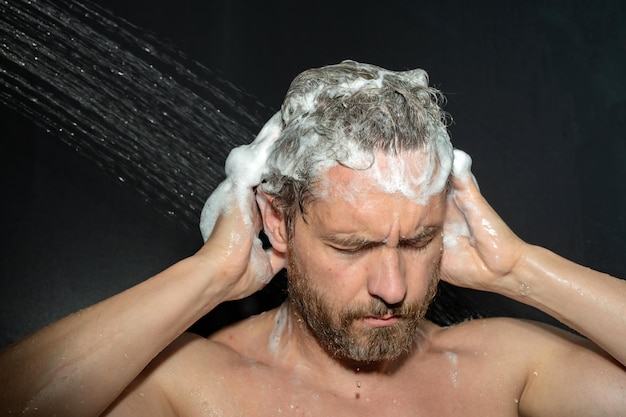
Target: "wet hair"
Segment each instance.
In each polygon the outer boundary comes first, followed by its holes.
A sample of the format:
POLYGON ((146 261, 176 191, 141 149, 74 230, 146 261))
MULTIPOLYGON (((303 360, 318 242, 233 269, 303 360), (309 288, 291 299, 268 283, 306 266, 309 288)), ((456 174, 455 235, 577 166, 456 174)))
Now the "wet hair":
POLYGON ((439 161, 451 158, 452 149, 446 128, 449 116, 440 108, 445 99, 439 90, 428 86, 428 74, 422 69, 394 72, 373 65, 345 61, 339 64, 304 71, 293 80, 281 109, 282 131, 269 156, 266 173, 260 186, 261 190, 274 197, 274 206, 284 214, 290 234, 293 227, 293 220, 298 212, 304 214, 307 204, 315 198, 315 184, 319 174, 334 165, 339 164, 355 169, 365 169, 372 165, 377 151, 396 156, 408 151, 432 150, 439 161))

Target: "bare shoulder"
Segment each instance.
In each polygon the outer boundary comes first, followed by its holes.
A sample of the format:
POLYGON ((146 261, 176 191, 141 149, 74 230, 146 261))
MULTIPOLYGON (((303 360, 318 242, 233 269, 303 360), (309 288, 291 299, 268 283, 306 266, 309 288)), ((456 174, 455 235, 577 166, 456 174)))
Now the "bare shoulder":
POLYGON ((448 327, 441 327, 434 334, 437 339, 447 343, 459 344, 466 347, 482 347, 494 351, 502 350, 511 353, 519 350, 523 352, 526 357, 533 351, 540 349, 564 347, 574 345, 581 345, 590 346, 586 340, 568 331, 543 323, 520 319, 500 317, 496 318, 473 319, 448 327))
POLYGON ((273 315, 270 311, 241 321, 231 325, 213 334, 207 338, 189 333, 183 334, 163 351, 151 364, 149 371, 165 375, 163 379, 168 384, 178 386, 183 382, 171 377, 179 375, 186 381, 194 380, 209 375, 212 381, 216 381, 244 364, 254 362, 260 365, 264 362, 263 358, 268 342, 268 336, 273 326, 273 315))
POLYGON ((273 361, 272 351, 278 348, 274 345, 280 341, 282 332, 288 325, 289 320, 287 316, 287 309, 279 307, 248 318, 222 329, 210 336, 211 341, 230 348, 246 361, 253 361, 266 364, 273 361))
POLYGON ((543 323, 510 318, 488 318, 470 320, 450 327, 436 327, 431 331, 428 343, 432 350, 444 352, 453 352, 459 363, 464 365, 468 371, 477 376, 498 376, 514 385, 521 395, 525 388, 543 370, 555 363, 555 358, 561 359, 577 350, 595 352, 597 348, 584 339, 569 332, 543 323))
POLYGON ((233 324, 211 335, 207 338, 188 333, 184 334, 164 350, 154 363, 155 367, 167 369, 169 378, 173 369, 177 374, 183 374, 185 379, 190 379, 190 370, 192 375, 224 375, 245 364, 254 362, 259 365, 265 363, 265 358, 270 336, 274 327, 275 312, 271 311, 254 316, 233 324))
POLYGON ((269 312, 236 323, 206 338, 190 333, 184 333, 168 346, 144 369, 140 375, 120 396, 107 412, 106 416, 129 415, 163 416, 176 415, 203 415, 214 409, 226 410, 235 403, 234 399, 241 394, 232 388, 241 386, 241 381, 250 380, 249 374, 267 372, 265 360, 268 342, 268 331, 271 335, 274 315, 269 312))
POLYGON ((625 369, 598 347, 586 339, 571 332, 542 323, 508 318, 494 318, 468 321, 452 327, 438 328, 431 337, 436 346, 443 346, 459 354, 459 368, 464 362, 473 375, 487 381, 486 376, 504 381, 491 391, 497 393, 509 384, 522 415, 574 416, 579 415, 616 415, 615 410, 622 410, 626 403, 626 374, 625 369), (601 402, 593 399, 603 398, 601 402))
POLYGON ((110 407, 104 415, 109 416, 124 416, 128 415, 149 416, 200 415, 203 405, 219 403, 226 394, 222 387, 221 378, 241 360, 238 354, 227 346, 190 333, 186 333, 180 336, 160 353, 127 388, 110 407))

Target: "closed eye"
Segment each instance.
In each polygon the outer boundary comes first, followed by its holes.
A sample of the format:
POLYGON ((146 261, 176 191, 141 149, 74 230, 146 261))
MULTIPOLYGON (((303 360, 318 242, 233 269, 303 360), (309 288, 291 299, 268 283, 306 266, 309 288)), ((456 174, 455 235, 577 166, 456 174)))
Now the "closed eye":
POLYGON ((340 253, 347 254, 354 254, 365 253, 371 250, 380 245, 379 243, 369 243, 361 245, 352 247, 345 247, 333 245, 328 245, 336 251, 340 253))
MULTIPOLYGON (((385 246, 387 241, 373 241, 356 237, 349 236, 345 237, 329 236, 323 239, 328 247, 341 254, 351 255, 364 254, 378 247, 385 246)), ((400 239, 397 247, 400 249, 418 251, 425 250, 438 234, 441 228, 436 226, 430 226, 424 228, 419 234, 413 237, 409 238, 400 239)))
MULTIPOLYGON (((365 253, 377 247, 385 245, 383 243, 379 243, 370 243, 357 246, 353 246, 347 247, 329 244, 329 246, 339 253, 348 254, 356 254, 365 253)), ((425 250, 434 239, 430 236, 429 238, 425 238, 406 240, 400 241, 398 247, 401 249, 405 249, 419 251, 425 250)))
POLYGON ((428 236, 422 237, 416 239, 402 240, 399 245, 401 248, 417 250, 423 250, 427 248, 429 244, 433 241, 433 236, 428 236))
POLYGON ((436 226, 432 226, 430 227, 426 227, 419 235, 409 239, 402 239, 399 244, 403 248, 420 251, 425 250, 440 232, 441 228, 436 226))

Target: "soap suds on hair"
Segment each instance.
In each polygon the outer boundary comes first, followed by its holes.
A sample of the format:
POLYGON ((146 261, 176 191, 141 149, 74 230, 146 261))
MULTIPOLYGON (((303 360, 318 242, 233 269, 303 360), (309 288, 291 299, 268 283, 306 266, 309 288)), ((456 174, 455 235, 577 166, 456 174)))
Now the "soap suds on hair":
MULTIPOLYGON (((340 64, 307 71, 299 85, 295 79, 280 110, 270 119, 252 143, 233 149, 226 162, 226 178, 208 199, 202 211, 200 227, 204 240, 208 239, 220 214, 237 206, 244 215, 244 220, 253 234, 251 195, 256 187, 271 195, 277 195, 286 178, 309 183, 334 166, 341 165, 357 170, 370 170, 382 190, 391 193, 400 193, 406 197, 421 204, 426 204, 430 197, 443 191, 451 171, 462 173, 466 171, 462 158, 457 160, 445 125, 444 114, 439 107, 440 92, 428 86, 428 75, 424 70, 392 71, 367 64, 345 61, 340 64), (389 169, 377 171, 376 154, 381 151, 396 158, 398 163, 389 169), (403 157, 412 152, 426 157, 409 160, 403 157), (370 123, 373 118, 379 123, 373 123, 374 132, 383 132, 380 137, 372 133, 370 123), (361 111, 374 113, 354 113, 355 105, 361 111), (360 108, 361 100, 367 101, 367 106, 360 108), (396 114, 394 109, 402 110, 402 114, 396 114)), ((260 239, 256 239, 253 251, 262 255, 260 239)), ((459 233, 470 233, 461 229, 459 233)))

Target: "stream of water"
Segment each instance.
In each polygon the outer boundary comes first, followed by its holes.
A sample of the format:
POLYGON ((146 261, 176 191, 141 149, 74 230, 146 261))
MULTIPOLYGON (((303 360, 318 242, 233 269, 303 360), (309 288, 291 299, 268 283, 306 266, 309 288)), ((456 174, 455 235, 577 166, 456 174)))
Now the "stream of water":
MULTIPOLYGON (((250 142, 272 112, 254 99, 173 47, 94 4, 72 1, 0 0, 0 103, 18 111, 136 190, 159 209, 191 228, 195 228, 205 199, 224 177, 223 167, 226 156, 233 147, 250 142)), ((449 289, 433 305, 429 317, 441 323, 452 323, 472 315, 473 309, 465 307, 449 289)))
POLYGON ((94 4, 72 1, 0 0, 0 102, 18 111, 98 164, 186 225, 195 228, 203 202, 223 177, 223 163, 230 149, 237 145, 250 142, 269 113, 261 104, 198 63, 187 58, 173 47, 94 4))

